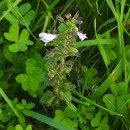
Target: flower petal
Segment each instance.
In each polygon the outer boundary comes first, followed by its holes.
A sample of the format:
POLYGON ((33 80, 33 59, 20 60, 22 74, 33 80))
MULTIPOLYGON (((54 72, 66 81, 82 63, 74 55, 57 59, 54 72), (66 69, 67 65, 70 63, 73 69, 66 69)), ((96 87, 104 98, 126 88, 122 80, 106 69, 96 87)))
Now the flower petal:
POLYGON ((40 40, 41 40, 46 43, 45 44, 45 45, 49 42, 50 42, 58 36, 54 34, 48 34, 44 32, 43 32, 39 34, 40 40))
POLYGON ((87 38, 86 34, 85 34, 78 32, 77 33, 78 37, 82 40, 83 40, 87 38))

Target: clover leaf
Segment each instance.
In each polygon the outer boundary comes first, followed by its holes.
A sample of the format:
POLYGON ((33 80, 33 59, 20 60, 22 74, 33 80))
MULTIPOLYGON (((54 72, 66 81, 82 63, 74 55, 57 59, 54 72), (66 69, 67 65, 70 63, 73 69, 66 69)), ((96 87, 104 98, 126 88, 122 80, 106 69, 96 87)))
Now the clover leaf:
POLYGON ((31 45, 34 43, 32 41, 28 39, 29 37, 29 33, 27 29, 23 29, 20 35, 19 34, 19 26, 17 24, 13 24, 10 28, 8 33, 4 33, 5 38, 10 41, 15 42, 11 45, 9 45, 9 50, 12 52, 25 51, 29 48, 26 46, 31 45))
MULTIPOLYGON (((27 26, 31 24, 31 22, 35 16, 35 12, 33 10, 29 10, 31 9, 31 4, 27 3, 24 4, 20 6, 21 7, 16 6, 12 9, 10 13, 9 13, 4 17, 12 24, 19 24, 20 23, 22 25, 27 26)), ((13 3, 8 3, 8 7, 10 7, 12 4, 13 3)))
POLYGON ((38 90, 39 84, 40 83, 44 80, 44 75, 43 77, 42 69, 39 67, 35 66, 32 64, 27 62, 26 67, 26 74, 20 74, 16 77, 16 81, 19 83, 21 83, 23 90, 28 91, 26 90, 30 91, 28 90, 34 91, 34 92, 38 90))

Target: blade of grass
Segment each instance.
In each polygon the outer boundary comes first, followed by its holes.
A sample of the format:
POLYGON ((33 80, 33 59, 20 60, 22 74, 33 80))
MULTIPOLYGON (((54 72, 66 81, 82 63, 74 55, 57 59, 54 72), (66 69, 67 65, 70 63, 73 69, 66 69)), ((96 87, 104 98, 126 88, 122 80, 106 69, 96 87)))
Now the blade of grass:
POLYGON ((73 89, 73 93, 77 96, 81 98, 81 99, 85 101, 85 102, 82 101, 74 97, 73 96, 72 100, 80 104, 87 105, 88 105, 89 102, 91 104, 106 111, 114 114, 119 116, 123 116, 121 114, 117 113, 106 108, 101 106, 102 105, 100 105, 89 99, 85 97, 81 94, 74 90, 73 89), (86 103, 86 101, 87 101, 87 102, 86 103))
POLYGON ((33 111, 30 111, 30 117, 32 117, 32 118, 42 122, 49 125, 50 126, 51 126, 58 129, 59 130, 75 130, 75 129, 67 126, 55 121, 55 120, 41 114, 33 111))
POLYGON ((113 71, 105 81, 97 88, 95 92, 91 94, 89 98, 93 100, 98 100, 108 89, 113 82, 115 82, 116 79, 122 74, 123 70, 123 66, 122 63, 123 65, 123 60, 121 60, 113 71))
POLYGON ((10 107, 17 117, 19 117, 19 115, 17 111, 13 105, 11 101, 0 87, 0 93, 1 95, 10 107))
POLYGON ((106 0, 111 10, 116 18, 117 18, 117 13, 113 4, 112 0, 106 0))
POLYGON ((99 40, 96 29, 96 18, 94 21, 94 25, 95 33, 98 45, 98 47, 102 56, 104 62, 107 69, 107 73, 109 74, 108 66, 107 62, 108 64, 107 57, 106 53, 100 41, 99 40))
MULTIPOLYGON (((98 45, 98 43, 96 39, 92 40, 81 41, 76 43, 77 48, 87 46, 98 45)), ((102 44, 116 44, 117 42, 117 40, 115 39, 98 39, 98 41, 102 44)))
POLYGON ((55 0, 49 7, 45 12, 39 19, 35 24, 33 28, 32 29, 32 33, 34 31, 41 26, 41 24, 43 21, 46 15, 57 5, 60 0, 55 0))

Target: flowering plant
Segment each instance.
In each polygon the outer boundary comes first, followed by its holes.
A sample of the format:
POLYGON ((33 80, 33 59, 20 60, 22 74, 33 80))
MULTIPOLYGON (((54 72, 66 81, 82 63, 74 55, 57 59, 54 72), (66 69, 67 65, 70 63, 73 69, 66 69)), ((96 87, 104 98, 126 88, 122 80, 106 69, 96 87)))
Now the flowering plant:
POLYGON ((76 47, 76 40, 77 40, 76 36, 80 37, 78 38, 82 40, 83 40, 87 38, 86 34, 84 34, 78 31, 77 24, 82 24, 83 22, 77 20, 78 16, 78 14, 76 14, 72 19, 70 12, 67 16, 66 14, 66 20, 59 16, 57 17, 60 22, 60 24, 58 28, 58 34, 48 34, 44 32, 43 32, 39 34, 40 40, 42 40, 45 44, 45 46, 50 42, 54 43, 54 48, 46 53, 46 57, 48 60, 48 71, 47 76, 50 81, 51 79, 51 85, 52 85, 54 89, 54 93, 60 98, 57 99, 62 99, 66 101, 71 101, 71 95, 70 91, 73 87, 74 89, 74 85, 67 80, 67 76, 69 76, 70 72, 72 69, 73 65, 73 61, 68 58, 69 57, 78 56, 78 51, 76 47))

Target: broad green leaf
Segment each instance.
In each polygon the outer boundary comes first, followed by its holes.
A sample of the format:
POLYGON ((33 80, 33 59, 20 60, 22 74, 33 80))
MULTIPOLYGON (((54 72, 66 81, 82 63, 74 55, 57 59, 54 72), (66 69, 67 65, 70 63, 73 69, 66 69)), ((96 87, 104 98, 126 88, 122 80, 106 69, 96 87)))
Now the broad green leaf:
POLYGON ((19 47, 18 43, 15 43, 9 46, 9 50, 12 52, 18 52, 19 51, 19 47))
POLYGON ((68 118, 64 118, 61 122, 61 124, 63 124, 67 126, 73 126, 73 120, 72 120, 68 118))
POLYGON ((15 130, 22 130, 24 129, 20 126, 22 125, 16 125, 15 128, 15 130))
POLYGON ((85 115, 86 119, 90 119, 89 120, 93 118, 93 114, 89 112, 88 111, 85 115))
POLYGON ((77 111, 75 108, 73 111, 71 108, 67 106, 64 111, 65 116, 69 118, 75 118, 77 111), (76 111, 74 111, 75 109, 76 111))
POLYGON ((19 23, 25 26, 26 26, 30 25, 32 20, 35 16, 35 12, 33 10, 29 10, 31 9, 31 4, 30 3, 26 3, 22 5, 20 7, 16 6, 14 6, 16 7, 12 9, 10 13, 7 14, 5 18, 12 24, 16 23, 19 24, 19 23))
POLYGON ((26 109, 25 110, 24 108, 23 113, 25 116, 30 116, 31 115, 30 110, 26 109))
POLYGON ((32 130, 32 126, 30 125, 28 125, 26 129, 27 130, 32 130))
POLYGON ((23 20, 22 18, 20 22, 22 25, 26 25, 24 24, 29 25, 31 24, 31 22, 35 16, 35 12, 34 11, 30 11, 24 16, 23 20))
POLYGON ((10 41, 17 42, 18 41, 19 33, 19 26, 16 24, 14 24, 10 27, 9 32, 10 33, 4 33, 5 38, 10 41))
POLYGON ((103 100, 107 107, 109 109, 115 112, 117 112, 116 105, 116 98, 111 94, 105 94, 107 95, 103 96, 103 100))
POLYGON ((22 41, 17 43, 18 45, 19 51, 26 51, 28 47, 27 46, 25 42, 26 41, 22 41))
POLYGON ((28 30, 24 29, 23 29, 21 33, 19 38, 19 42, 26 40, 30 37, 29 36, 28 30))
POLYGON ((22 98, 22 103, 25 107, 27 105, 27 101, 23 99, 22 98))
POLYGON ((30 76, 27 77, 29 77, 27 82, 28 82, 29 87, 32 91, 36 91, 37 90, 39 85, 37 80, 30 76))
POLYGON ((11 52, 26 51, 28 49, 27 45, 31 45, 34 43, 32 41, 28 39, 29 37, 29 33, 27 29, 23 29, 19 37, 19 26, 15 24, 11 26, 9 32, 10 33, 4 33, 5 38, 10 41, 13 41, 14 43, 10 45, 9 44, 9 49, 11 52))
POLYGON ((31 8, 31 4, 27 3, 23 4, 19 7, 19 12, 23 15, 25 15, 31 8))
POLYGON ((62 22, 58 28, 59 33, 60 32, 64 32, 67 31, 68 27, 63 23, 62 22))
POLYGON ((17 105, 16 103, 16 108, 20 110, 24 110, 25 109, 23 104, 19 103, 17 105))
POLYGON ((27 109, 31 109, 35 107, 35 104, 33 103, 29 103, 25 106, 27 109))
POLYGON ((11 22, 9 23, 17 24, 19 23, 18 19, 13 15, 14 14, 8 13, 5 18, 9 21, 11 22))
POLYGON ((67 101, 66 102, 68 107, 75 112, 77 111, 77 108, 71 103, 67 101))
POLYGON ((84 125, 80 125, 81 130, 91 130, 87 127, 89 126, 84 125))
POLYGON ((25 74, 21 74, 17 76, 16 79, 17 82, 22 84, 23 91, 24 89, 25 91, 29 89, 28 77, 29 76, 25 74))
POLYGON ((116 96, 119 95, 123 95, 127 94, 127 87, 126 83, 122 82, 118 82, 120 83, 114 83, 111 85, 111 89, 112 93, 116 96))
POLYGON ((54 120, 58 122, 61 122, 59 121, 63 120, 64 116, 65 117, 64 113, 60 110, 56 110, 55 112, 55 116, 54 120))
POLYGON ((27 74, 31 76, 39 82, 39 83, 43 81, 44 77, 42 73, 42 69, 40 67, 36 67, 29 63, 28 62, 26 69, 27 74))
POLYGON ((110 128, 110 126, 108 124, 109 119, 108 116, 105 116, 102 120, 100 124, 100 127, 104 129, 105 130, 109 130, 110 128))
POLYGON ((19 113, 18 121, 23 124, 25 121, 25 116, 21 113, 19 113))
POLYGON ((110 87, 113 94, 116 96, 120 93, 118 93, 118 88, 116 83, 113 83, 110 87))
POLYGON ((91 121, 91 125, 94 127, 100 126, 99 125, 102 117, 102 113, 100 112, 99 111, 91 121))
POLYGON ((126 111, 127 110, 126 105, 126 101, 124 97, 120 96, 118 96, 117 98, 116 96, 117 106, 117 112, 123 115, 126 111))
POLYGON ((4 45, 3 50, 4 55, 7 60, 12 63, 14 63, 18 57, 17 58, 17 54, 9 51, 9 46, 8 45, 4 45))

